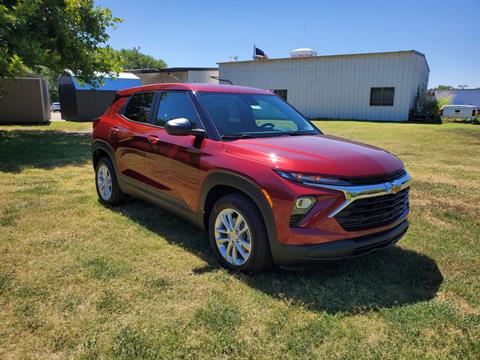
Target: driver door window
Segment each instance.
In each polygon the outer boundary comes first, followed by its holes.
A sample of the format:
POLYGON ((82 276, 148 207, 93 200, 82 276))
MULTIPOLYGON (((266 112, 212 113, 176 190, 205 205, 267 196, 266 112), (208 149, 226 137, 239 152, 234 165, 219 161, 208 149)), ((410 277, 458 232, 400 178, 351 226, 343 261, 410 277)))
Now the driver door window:
POLYGON ((168 120, 179 118, 185 118, 190 120, 196 126, 200 126, 199 118, 192 102, 186 92, 180 92, 169 91, 161 93, 160 98, 157 115, 155 119, 155 125, 163 127, 168 120))

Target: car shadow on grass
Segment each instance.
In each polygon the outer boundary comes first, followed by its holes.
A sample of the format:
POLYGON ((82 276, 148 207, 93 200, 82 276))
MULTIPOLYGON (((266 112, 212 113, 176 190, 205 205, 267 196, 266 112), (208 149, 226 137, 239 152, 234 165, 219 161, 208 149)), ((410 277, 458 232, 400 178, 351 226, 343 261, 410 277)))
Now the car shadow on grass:
POLYGON ((251 286, 277 298, 286 299, 317 311, 324 311, 332 314, 344 312, 352 314, 418 303, 434 298, 443 280, 443 276, 434 260, 429 257, 410 250, 405 249, 398 245, 361 258, 332 263, 326 263, 312 268, 299 271, 274 270, 270 273, 261 274, 255 277, 246 277, 244 281, 251 286))
POLYGON ((4 131, 0 130, 0 171, 17 173, 21 171, 26 167, 30 167, 48 169, 70 165, 80 165, 84 164, 90 160, 91 134, 79 132, 67 132, 47 130, 22 130, 4 131))
MULTIPOLYGON (((317 266, 292 271, 275 267, 264 273, 254 275, 232 274, 252 288, 257 289, 274 298, 303 306, 315 311, 323 311, 331 314, 346 313, 352 314, 378 310, 426 301, 434 298, 444 278, 434 260, 429 257, 399 246, 395 246, 365 257, 341 262, 321 264, 317 266)), ((165 239, 170 243, 178 245, 204 260, 208 264, 203 267, 191 270, 198 276, 219 269, 212 255, 205 232, 199 230, 192 225, 145 202, 132 199, 122 206, 111 209, 129 218, 165 239)))

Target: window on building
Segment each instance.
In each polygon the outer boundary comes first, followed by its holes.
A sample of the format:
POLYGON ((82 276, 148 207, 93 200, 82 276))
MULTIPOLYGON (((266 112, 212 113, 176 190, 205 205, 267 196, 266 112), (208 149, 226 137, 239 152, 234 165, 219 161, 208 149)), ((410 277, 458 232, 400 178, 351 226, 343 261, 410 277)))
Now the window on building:
POLYGON ((156 119, 155 124, 159 126, 163 126, 169 120, 179 118, 185 118, 189 120, 194 124, 198 125, 198 116, 193 104, 186 92, 163 92, 161 96, 156 119))
POLYGON ((393 106, 394 104, 394 87, 374 87, 376 88, 371 88, 370 99, 370 106, 393 106))
POLYGON ((276 95, 280 97, 286 101, 287 101, 287 93, 288 93, 287 89, 275 89, 273 90, 272 90, 276 95))
POLYGON ((154 92, 148 92, 142 93, 134 94, 128 103, 126 108, 124 112, 124 116, 131 120, 146 123, 149 121, 154 96, 154 92))

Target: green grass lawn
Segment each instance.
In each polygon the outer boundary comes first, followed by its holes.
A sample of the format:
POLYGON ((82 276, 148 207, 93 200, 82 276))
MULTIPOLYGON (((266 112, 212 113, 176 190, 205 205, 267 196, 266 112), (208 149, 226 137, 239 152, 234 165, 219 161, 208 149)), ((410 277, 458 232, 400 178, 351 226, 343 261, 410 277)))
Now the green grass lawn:
POLYGON ((187 358, 191 359, 234 358, 304 359, 317 358, 480 358, 480 126, 465 124, 428 125, 319 121, 318 125, 324 132, 381 146, 398 155, 405 163, 413 178, 411 224, 408 234, 397 246, 366 258, 295 272, 277 269, 253 277, 230 273, 217 267, 212 258, 205 234, 183 221, 141 201, 133 200, 118 208, 106 208, 97 203, 90 157, 90 123, 53 123, 48 126, 0 127, 0 358, 80 358, 187 358))

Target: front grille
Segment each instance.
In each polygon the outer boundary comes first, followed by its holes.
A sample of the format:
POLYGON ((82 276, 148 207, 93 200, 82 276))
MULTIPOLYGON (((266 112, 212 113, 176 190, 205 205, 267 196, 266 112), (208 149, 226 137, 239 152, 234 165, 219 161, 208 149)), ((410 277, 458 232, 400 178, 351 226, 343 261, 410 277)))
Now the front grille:
POLYGON ((407 188, 395 194, 391 194, 361 199, 354 201, 334 217, 345 230, 350 231, 356 231, 369 229, 388 225, 398 220, 409 207, 409 189, 407 188))
POLYGON ((352 185, 361 185, 378 184, 392 181, 402 177, 407 173, 403 168, 392 173, 379 175, 375 176, 359 177, 341 178, 339 179, 345 181, 352 185))
POLYGON ((305 214, 292 214, 290 218, 290 222, 289 223, 291 227, 293 227, 297 226, 300 221, 301 221, 305 214))

